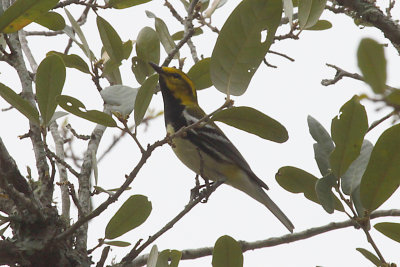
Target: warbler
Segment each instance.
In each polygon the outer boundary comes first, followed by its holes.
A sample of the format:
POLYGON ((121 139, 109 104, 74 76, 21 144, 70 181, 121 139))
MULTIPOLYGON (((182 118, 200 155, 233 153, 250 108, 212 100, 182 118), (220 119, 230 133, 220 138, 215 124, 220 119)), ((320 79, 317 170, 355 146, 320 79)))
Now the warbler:
MULTIPOLYGON (((293 232, 294 226, 288 218, 280 209, 269 197, 265 192, 264 189, 268 190, 268 186, 254 174, 249 165, 237 149, 214 122, 210 121, 200 127, 195 127, 188 130, 185 134, 173 139, 172 144, 173 150, 179 159, 190 169, 204 178, 214 181, 220 180, 229 185, 244 192, 267 207, 283 224, 290 232, 293 232)), ((198 104, 196 89, 193 83, 188 76, 179 69, 168 67, 161 67, 153 63, 149 63, 159 75, 159 81, 164 103, 164 114, 166 129, 168 134, 173 134, 183 127, 188 126, 203 118, 206 114, 198 104)))

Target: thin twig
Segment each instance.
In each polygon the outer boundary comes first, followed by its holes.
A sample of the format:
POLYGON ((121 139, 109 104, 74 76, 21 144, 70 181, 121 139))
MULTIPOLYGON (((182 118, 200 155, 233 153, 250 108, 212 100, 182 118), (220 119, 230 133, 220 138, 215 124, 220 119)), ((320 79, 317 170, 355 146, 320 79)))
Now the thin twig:
POLYGON ((132 249, 121 261, 122 264, 130 262, 136 258, 143 250, 151 244, 159 237, 171 228, 194 207, 204 199, 208 199, 211 193, 213 193, 220 185, 224 183, 224 181, 217 181, 206 190, 204 190, 200 193, 199 197, 192 201, 188 203, 182 211, 178 214, 161 229, 153 235, 148 238, 148 240, 136 249, 132 249))
POLYGON ((70 130, 73 135, 77 138, 83 140, 90 140, 90 136, 88 135, 83 135, 79 134, 74 130, 70 124, 67 124, 66 127, 69 131, 70 130))
POLYGON ((375 121, 372 123, 371 124, 369 128, 368 128, 366 133, 367 133, 383 122, 389 118, 397 113, 398 111, 395 110, 391 112, 380 119, 375 121))
POLYGON ((103 267, 104 265, 110 250, 110 246, 106 246, 106 248, 105 246, 102 252, 101 257, 99 261, 96 265, 96 267, 103 267))
MULTIPOLYGON (((331 231, 345 228, 350 227, 354 227, 354 221, 349 219, 344 221, 338 222, 332 222, 325 225, 307 229, 303 231, 291 234, 287 234, 279 237, 274 237, 262 240, 251 242, 243 241, 239 241, 243 252, 258 249, 277 246, 311 238, 312 237, 331 231)), ((182 256, 181 260, 189 260, 212 255, 213 247, 205 247, 201 248, 182 250, 182 256)), ((374 211, 369 218, 374 219, 382 217, 396 216, 396 217, 400 216, 400 209, 394 209, 390 210, 382 210, 374 211)), ((146 264, 149 254, 145 254, 138 257, 132 262, 127 266, 134 267, 144 266, 146 264)))
POLYGON ((71 172, 74 176, 78 178, 79 177, 79 173, 75 170, 67 163, 59 157, 46 146, 45 151, 46 149, 46 153, 51 157, 54 158, 57 162, 61 164, 71 172))

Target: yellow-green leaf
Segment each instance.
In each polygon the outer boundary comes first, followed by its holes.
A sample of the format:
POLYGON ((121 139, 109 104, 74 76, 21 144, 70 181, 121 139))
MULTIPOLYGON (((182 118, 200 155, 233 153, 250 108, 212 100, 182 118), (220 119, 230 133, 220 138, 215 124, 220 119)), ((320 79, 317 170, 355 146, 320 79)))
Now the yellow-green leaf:
POLYGON ((151 76, 143 83, 138 92, 135 100, 134 111, 134 117, 136 126, 140 124, 143 119, 144 116, 150 103, 156 87, 158 80, 158 75, 156 74, 151 76))
POLYGON ((180 261, 182 256, 182 252, 177 250, 172 250, 166 249, 168 250, 163 250, 163 251, 159 253, 156 265, 156 267, 178 267, 178 265, 180 261))
POLYGON ((50 55, 43 60, 38 67, 36 77, 36 96, 40 112, 44 125, 47 126, 54 113, 57 106, 56 97, 60 95, 62 91, 64 85, 66 74, 66 68, 60 56, 54 55, 50 55))
POLYGON ((59 95, 56 99, 57 103, 64 109, 69 112, 77 116, 82 118, 105 126, 112 127, 116 127, 117 125, 113 118, 109 115, 103 112, 95 110, 86 110, 85 106, 82 102, 77 99, 70 96, 64 95, 59 95))
POLYGON ((160 42, 157 33, 152 28, 148 27, 144 27, 139 33, 137 37, 136 46, 136 50, 137 56, 142 61, 146 63, 143 67, 145 68, 147 77, 155 72, 153 68, 147 62, 152 62, 158 64, 160 60, 160 42))
POLYGON ((66 54, 54 51, 51 51, 46 54, 48 56, 52 55, 56 55, 60 57, 63 61, 66 67, 70 68, 74 68, 82 72, 90 74, 90 71, 88 66, 86 62, 79 56, 75 54, 71 54, 67 55, 66 54))
POLYGON ((313 24, 313 26, 306 29, 304 30, 308 30, 319 31, 326 30, 332 28, 332 26, 331 22, 330 22, 326 20, 318 20, 314 26, 313 24))
POLYGON ((113 239, 118 237, 139 226, 147 219, 150 214, 152 207, 151 203, 146 196, 140 195, 134 195, 129 198, 124 203, 111 219, 107 225, 105 231, 105 239, 113 239))
MULTIPOLYGON (((279 185, 286 190, 293 193, 303 193, 306 198, 316 203, 321 205, 318 199, 315 188, 318 180, 315 176, 305 171, 298 168, 289 166, 286 166, 279 169, 275 177, 279 185)), ((334 197, 335 201, 334 208, 339 211, 344 211, 343 205, 336 196, 334 197)))
POLYGON ((57 4, 59 0, 17 0, 7 9, 4 12, 0 17, 0 32, 9 33, 15 32, 21 29, 32 22, 37 18, 48 11, 57 4))
POLYGON ((134 74, 136 79, 138 83, 143 84, 144 80, 145 81, 148 74, 148 63, 147 63, 141 59, 136 56, 134 57, 132 57, 132 65, 131 69, 134 74))
MULTIPOLYGON (((179 31, 175 33, 172 36, 173 40, 178 41, 182 39, 184 35, 184 31, 179 31)), ((203 33, 203 30, 199 27, 195 27, 194 30, 193 36, 197 36, 203 33)))
POLYGON ((129 41, 123 42, 123 59, 128 59, 131 53, 133 48, 133 44, 132 40, 127 40, 129 41))
POLYGON ((376 266, 378 267, 383 265, 382 264, 378 257, 369 251, 363 248, 356 248, 356 250, 360 252, 362 255, 376 266))
POLYGON ((204 58, 191 67, 187 74, 188 76, 193 82, 195 86, 196 90, 201 90, 209 87, 212 86, 212 83, 210 75, 210 58, 204 58))
POLYGON ((400 243, 400 223, 384 222, 380 223, 378 223, 374 225, 374 228, 383 234, 391 239, 400 243))
POLYGON ((275 142, 282 143, 288 140, 288 133, 285 127, 277 121, 257 110, 252 108, 243 106, 244 107, 234 107, 217 112, 210 120, 219 121, 234 127, 242 130, 256 135, 262 138, 275 142))
POLYGON ((306 29, 311 27, 315 25, 318 21, 326 5, 327 0, 300 0, 299 3, 298 11, 299 23, 300 29, 306 29))
POLYGON ((234 239, 228 235, 224 235, 219 238, 216 242, 214 246, 212 257, 212 267, 243 267, 243 256, 240 244, 234 239))
POLYGON ((361 180, 360 189, 360 195, 362 204, 367 210, 372 211, 376 209, 381 205, 396 191, 399 186, 400 182, 400 124, 391 127, 382 133, 372 151, 369 162, 361 180))
POLYGON ((33 107, 30 105, 31 104, 13 91, 13 90, 1 83, 0 84, 0 96, 20 112, 32 122, 37 124, 38 126, 39 124, 39 114, 37 110, 33 107))
POLYGON ((107 5, 114 8, 118 9, 122 9, 127 8, 138 5, 146 3, 152 1, 150 0, 110 0, 107 5))
MULTIPOLYGON (((72 27, 78 36, 82 43, 81 46, 78 42, 78 44, 84 52, 87 57, 88 57, 91 62, 92 60, 93 62, 94 58, 93 54, 89 47, 88 43, 78 23, 77 22, 67 9, 64 9, 65 12, 70 22, 72 27)), ((75 40, 75 38, 71 38, 74 40, 75 40)))
POLYGON ((220 91, 229 95, 242 95, 246 90, 252 77, 267 53, 275 35, 276 30, 280 23, 282 14, 282 0, 243 0, 235 9, 228 18, 221 30, 212 53, 210 67, 211 79, 215 87, 220 91), (260 34, 267 29, 267 37, 263 41, 260 34))
POLYGON ((368 128, 368 120, 364 106, 359 103, 358 95, 352 98, 341 107, 339 115, 332 120, 331 128, 332 138, 336 145, 336 146, 330 156, 330 164, 333 172, 337 178, 342 176, 346 171, 352 162, 359 156, 364 136, 368 128))
POLYGON ((123 241, 106 241, 103 243, 109 245, 113 246, 122 247, 126 247, 131 245, 131 243, 123 241))
POLYGON ((63 17, 59 14, 55 12, 47 12, 40 16, 33 21, 51 30, 56 31, 63 30, 65 27, 65 21, 63 17))
POLYGON ((360 41, 357 53, 358 65, 362 73, 365 80, 371 87, 373 91, 377 94, 381 94, 385 91, 386 85, 387 72, 386 67, 386 62, 383 45, 379 44, 374 40, 369 38, 365 38, 360 41))
POLYGON ((104 48, 111 59, 112 60, 117 63, 117 64, 121 62, 124 57, 123 43, 117 32, 115 30, 106 20, 99 16, 98 15, 96 21, 98 29, 104 48))

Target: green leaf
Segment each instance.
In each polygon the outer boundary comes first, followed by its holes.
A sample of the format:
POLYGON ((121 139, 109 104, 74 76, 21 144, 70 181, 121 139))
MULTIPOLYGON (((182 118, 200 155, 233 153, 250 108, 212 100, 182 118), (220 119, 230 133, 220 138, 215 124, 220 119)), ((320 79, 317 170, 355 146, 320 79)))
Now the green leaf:
POLYGON ((158 64, 160 60, 160 42, 157 33, 152 28, 148 27, 144 27, 139 33, 137 37, 136 45, 136 49, 137 57, 141 59, 145 63, 144 67, 146 71, 146 76, 149 76, 155 72, 153 68, 147 62, 152 62, 158 64))
POLYGON ((351 195, 351 198, 353 202, 353 204, 356 209, 357 213, 359 217, 363 217, 366 215, 366 211, 361 202, 360 193, 360 185, 358 185, 353 191, 351 195))
POLYGON ((83 50, 85 54, 89 59, 91 61, 95 60, 93 54, 90 49, 87 41, 79 25, 67 9, 64 9, 65 12, 70 22, 72 27, 78 36, 82 43, 81 49, 83 50))
POLYGON ((182 256, 182 252, 177 250, 171 250, 167 249, 159 253, 159 255, 157 261, 156 267, 177 267, 182 256))
POLYGON ((133 195, 127 200, 125 202, 111 219, 107 225, 105 231, 105 239, 113 239, 118 237, 139 226, 148 218, 152 209, 151 201, 148 201, 147 197, 142 195, 133 195))
POLYGON ((212 266, 215 267, 243 267, 243 256, 240 244, 234 239, 228 235, 224 235, 219 238, 216 242, 214 246, 212 257, 212 266))
POLYGON ((156 267, 158 256, 159 254, 157 245, 153 245, 153 246, 149 254, 147 261, 147 267, 156 267))
POLYGON ((275 142, 282 143, 288 140, 288 133, 284 126, 277 121, 264 114, 257 110, 252 108, 243 106, 244 107, 234 107, 217 112, 211 119, 213 121, 219 121, 234 127, 242 130, 256 135, 262 138, 275 142))
MULTIPOLYGON (((158 35, 159 39, 165 50, 167 54, 171 53, 175 48, 176 46, 170 34, 167 26, 164 21, 159 18, 153 13, 149 11, 146 11, 146 15, 150 18, 154 18, 155 20, 155 28, 158 35)), ((178 59, 179 57, 179 49, 178 51, 173 58, 178 59)))
POLYGON ((109 245, 113 246, 122 247, 126 247, 131 245, 131 243, 123 241, 106 241, 103 243, 109 245))
MULTIPOLYGON (((184 35, 184 31, 179 31, 177 32, 172 35, 172 39, 175 41, 179 41, 179 40, 183 39, 184 35)), ((194 30, 193 36, 197 36, 203 33, 203 30, 199 27, 195 27, 194 30)))
POLYGON ((124 57, 124 53, 122 40, 121 39, 118 34, 110 24, 100 16, 97 16, 96 22, 97 24, 98 29, 104 48, 109 56, 111 60, 113 60, 117 64, 121 62, 124 57))
POLYGON ((400 243, 400 225, 399 223, 385 222, 381 222, 383 223, 378 223, 374 225, 374 228, 383 234, 391 239, 400 243))
POLYGON ((4 12, 0 17, 0 32, 6 33, 10 33, 15 32, 21 29, 32 22, 37 18, 48 11, 52 8, 57 4, 59 0, 17 0, 7 9, 4 12))
POLYGON ((147 68, 148 63, 147 63, 141 59, 135 56, 136 57, 132 57, 132 68, 131 66, 132 72, 133 72, 138 83, 141 84, 145 81, 148 74, 148 66, 147 68))
POLYGON ((47 53, 46 56, 55 55, 60 56, 63 61, 66 67, 70 68, 74 68, 82 72, 90 74, 90 71, 88 66, 86 62, 79 56, 75 54, 71 54, 67 55, 59 52, 53 51, 51 51, 47 53))
POLYGON ((358 96, 353 96, 353 98, 347 102, 341 107, 339 115, 332 120, 331 128, 332 138, 336 145, 334 150, 330 156, 330 162, 332 170, 336 177, 341 177, 346 171, 352 162, 359 156, 364 136, 368 128, 368 120, 364 106, 359 103, 358 96))
POLYGON ((43 60, 38 67, 36 77, 36 96, 40 112, 44 125, 47 126, 54 113, 57 106, 56 97, 60 95, 62 91, 64 85, 66 74, 66 69, 64 64, 62 60, 59 56, 55 55, 50 55, 43 60))
POLYGON ((330 174, 318 180, 317 181, 315 185, 315 190, 319 201, 326 212, 330 213, 330 214, 334 212, 334 207, 335 203, 334 201, 335 197, 333 193, 332 192, 332 188, 336 183, 336 179, 334 175, 330 174))
POLYGON ((341 181, 341 187, 343 192, 347 195, 351 195, 356 188, 358 188, 361 182, 361 179, 364 173, 370 158, 373 147, 372 143, 365 139, 361 148, 360 155, 352 163, 347 170, 343 175, 341 181))
POLYGON ((215 87, 220 91, 229 95, 242 95, 246 90, 255 72, 264 58, 269 49, 281 20, 282 8, 282 0, 247 0, 241 2, 229 16, 221 30, 213 50, 211 60, 210 67, 211 79, 215 87), (267 29, 267 36, 265 40, 261 40, 261 33, 267 29))
POLYGON ((315 25, 304 30, 320 31, 325 30, 332 28, 332 23, 326 20, 318 20, 315 25))
POLYGON ((123 42, 123 59, 128 59, 131 53, 133 48, 133 44, 132 40, 127 40, 129 41, 123 42))
POLYGON ((37 110, 33 107, 30 105, 31 104, 13 91, 13 90, 1 83, 0 84, 0 96, 6 101, 20 112, 26 117, 33 123, 39 125, 39 114, 37 110))
POLYGON ((95 110, 86 110, 85 106, 82 102, 77 99, 70 96, 65 95, 61 95, 56 98, 57 103, 65 110, 77 116, 90 121, 109 127, 116 127, 117 125, 111 116, 103 112, 95 110))
POLYGON ((190 79, 191 79, 195 86, 196 90, 201 90, 209 87, 212 86, 212 83, 210 75, 210 58, 204 58, 191 67, 187 74, 190 79))
POLYGON ((381 94, 385 91, 386 87, 387 72, 386 67, 386 62, 383 45, 379 44, 374 40, 369 38, 365 38, 360 41, 357 53, 358 65, 362 73, 365 80, 371 87, 373 91, 377 94, 381 94))
POLYGON ((356 248, 356 250, 360 252, 364 257, 370 261, 376 266, 382 266, 382 264, 379 259, 379 258, 369 251, 365 249, 361 248, 356 248))
POLYGON ((143 83, 143 84, 139 90, 135 99, 134 112, 135 126, 139 125, 143 119, 144 116, 150 103, 156 87, 158 80, 158 75, 156 74, 151 76, 143 83))
POLYGON ((63 30, 65 27, 65 21, 63 17, 59 14, 55 12, 47 12, 40 16, 35 19, 34 21, 39 24, 51 30, 56 31, 63 30))
POLYGON ((138 5, 146 3, 152 1, 150 0, 110 0, 107 5, 113 8, 118 9, 122 9, 127 8, 138 5))
POLYGON ((369 162, 362 178, 360 186, 360 191, 362 204, 367 210, 372 211, 376 209, 386 201, 396 190, 399 186, 400 182, 400 124, 391 127, 382 133, 372 151, 369 162))
POLYGON ((310 133, 313 138, 317 143, 313 145, 315 159, 322 175, 324 176, 328 175, 331 171, 330 163, 329 160, 329 156, 334 149, 334 144, 332 139, 328 132, 325 129, 317 120, 310 116, 308 116, 307 121, 310 133))
POLYGON ((298 13, 299 23, 300 29, 306 29, 311 27, 315 25, 318 21, 326 5, 327 0, 302 0, 300 1, 299 2, 298 13))
POLYGON ((104 77, 111 83, 109 84, 117 85, 122 84, 122 79, 121 74, 119 69, 120 63, 117 63, 111 59, 110 59, 105 62, 102 75, 104 77))
MULTIPOLYGON (((318 178, 307 172, 298 168, 289 166, 286 166, 279 169, 275 177, 279 185, 286 190, 292 193, 303 193, 306 198, 320 205, 315 189, 318 178)), ((334 197, 335 201, 335 209, 340 211, 344 211, 343 205, 340 202, 336 197, 334 197)))

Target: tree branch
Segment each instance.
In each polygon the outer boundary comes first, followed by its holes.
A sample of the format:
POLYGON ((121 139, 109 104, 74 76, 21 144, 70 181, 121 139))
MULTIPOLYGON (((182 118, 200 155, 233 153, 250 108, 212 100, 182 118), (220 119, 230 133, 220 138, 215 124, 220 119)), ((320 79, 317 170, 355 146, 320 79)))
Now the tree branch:
MULTIPOLYGON (((312 228, 299 232, 291 234, 287 234, 280 237, 276 237, 270 238, 263 240, 251 242, 243 241, 239 241, 242 247, 243 252, 250 250, 276 246, 310 238, 330 231, 341 229, 349 227, 354 226, 354 222, 351 220, 346 220, 339 222, 334 222, 321 226, 312 228)), ((202 248, 182 250, 182 260, 195 259, 202 257, 208 256, 212 256, 213 247, 206 247, 202 248)), ((391 210, 384 210, 376 211, 371 214, 370 219, 373 219, 383 217, 396 216, 396 217, 400 216, 400 209, 393 209, 391 210)), ((149 254, 145 254, 137 258, 131 263, 127 266, 133 267, 144 266, 147 262, 149 254)))

